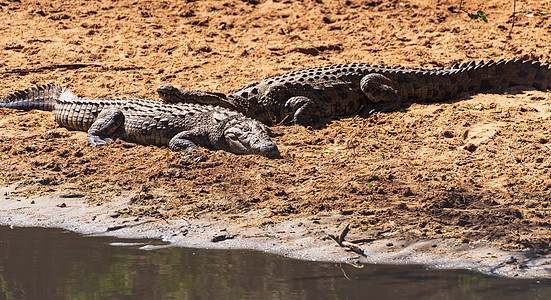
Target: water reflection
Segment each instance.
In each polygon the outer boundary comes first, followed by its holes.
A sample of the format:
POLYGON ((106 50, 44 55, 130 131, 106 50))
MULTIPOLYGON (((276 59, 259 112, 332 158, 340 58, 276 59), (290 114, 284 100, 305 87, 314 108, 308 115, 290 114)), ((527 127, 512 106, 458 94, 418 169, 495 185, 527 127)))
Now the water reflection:
POLYGON ((0 299, 501 299, 551 299, 551 282, 545 281, 506 279, 486 276, 465 271, 427 270, 419 266, 395 266, 367 265, 362 270, 346 265, 297 261, 278 256, 249 251, 232 251, 168 248, 149 251, 139 250, 139 245, 111 247, 110 243, 151 241, 125 241, 103 237, 84 237, 61 230, 49 229, 0 227, 0 299))

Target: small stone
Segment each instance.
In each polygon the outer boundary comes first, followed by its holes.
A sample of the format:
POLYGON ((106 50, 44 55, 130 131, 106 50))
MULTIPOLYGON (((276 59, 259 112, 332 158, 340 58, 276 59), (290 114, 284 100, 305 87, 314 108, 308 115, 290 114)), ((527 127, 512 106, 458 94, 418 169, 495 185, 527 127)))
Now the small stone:
POLYGON ((472 152, 476 151, 477 147, 477 146, 471 143, 470 143, 464 147, 464 149, 470 152, 472 152))
POLYGON ((447 130, 443 132, 443 136, 446 138, 453 138, 454 136, 453 132, 452 132, 448 130, 447 130))
POLYGON ((512 264, 518 262, 518 261, 515 257, 511 256, 506 262, 505 260, 505 264, 512 264))
POLYGON ((235 238, 238 235, 220 235, 213 237, 211 240, 211 242, 215 243, 235 238))

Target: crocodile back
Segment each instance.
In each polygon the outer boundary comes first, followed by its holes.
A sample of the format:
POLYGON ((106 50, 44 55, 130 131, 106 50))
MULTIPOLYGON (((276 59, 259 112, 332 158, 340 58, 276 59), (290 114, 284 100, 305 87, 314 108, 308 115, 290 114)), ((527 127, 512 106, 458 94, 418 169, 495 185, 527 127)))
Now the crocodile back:
POLYGON ((212 122, 212 116, 215 112, 223 115, 239 114, 221 108, 205 105, 182 103, 172 104, 148 99, 130 98, 89 99, 76 96, 68 91, 63 93, 56 103, 54 113, 56 122, 65 127, 86 132, 98 118, 101 112, 113 109, 121 111, 124 116, 124 124, 116 134, 122 138, 144 144, 161 145, 167 145, 171 138, 181 131, 204 127, 211 131, 218 130, 209 126, 212 122))
POLYGON ((336 118, 350 116, 371 102, 360 88, 360 79, 369 74, 380 74, 390 79, 392 87, 400 96, 403 102, 414 102, 421 103, 451 100, 455 96, 464 92, 475 92, 505 88, 516 85, 529 86, 542 90, 551 89, 551 70, 548 65, 537 62, 510 59, 512 60, 485 61, 457 64, 451 67, 429 69, 394 67, 355 63, 328 66, 304 69, 267 78, 258 83, 253 84, 228 96, 228 100, 237 110, 268 124, 282 122, 288 119, 293 112, 289 112, 286 102, 290 97, 303 96, 315 101, 321 117, 336 118))
MULTIPOLYGON (((358 63, 345 64, 305 69, 268 78, 260 82, 269 85, 278 84, 292 86, 296 90, 298 85, 301 85, 303 90, 314 89, 319 93, 335 93, 334 88, 341 88, 346 85, 351 89, 359 90, 359 82, 365 75, 375 73, 381 74, 391 79, 394 85, 404 100, 419 102, 431 102, 449 99, 462 92, 475 92, 494 89, 505 88, 516 85, 529 86, 542 90, 547 90, 551 88, 551 70, 549 65, 527 60, 513 59, 507 61, 501 60, 496 62, 492 60, 457 64, 451 67, 428 69, 380 66, 358 63)), ((346 97, 346 92, 341 96, 346 97)))

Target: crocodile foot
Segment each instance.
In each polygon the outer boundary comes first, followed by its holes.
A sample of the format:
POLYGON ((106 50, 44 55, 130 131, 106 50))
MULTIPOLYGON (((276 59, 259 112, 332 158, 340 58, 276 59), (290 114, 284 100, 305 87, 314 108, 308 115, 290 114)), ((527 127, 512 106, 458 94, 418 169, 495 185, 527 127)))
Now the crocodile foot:
POLYGON ((97 120, 92 124, 88 131, 87 139, 90 145, 95 146, 103 145, 113 141, 111 137, 119 128, 124 122, 124 117, 123 112, 116 108, 110 108, 101 111, 98 116, 97 120))
POLYGON ((189 140, 184 139, 180 138, 172 138, 169 144, 169 148, 174 151, 178 151, 185 152, 198 148, 196 144, 189 140))
POLYGON ((361 79, 360 83, 360 87, 363 92, 368 98, 371 101, 375 103, 382 103, 386 102, 395 103, 399 107, 401 103, 401 98, 397 90, 393 87, 394 85, 392 81, 385 76, 380 74, 373 73, 365 76, 361 79))
POLYGON ((108 137, 104 137, 96 135, 91 135, 89 133, 87 139, 89 144, 93 146, 99 146, 104 145, 108 143, 113 142, 113 139, 108 137))
POLYGON ((285 104, 285 107, 289 109, 292 113, 293 117, 293 124, 306 127, 309 126, 315 126, 319 121, 319 111, 315 102, 310 99, 306 97, 299 96, 289 98, 285 104))

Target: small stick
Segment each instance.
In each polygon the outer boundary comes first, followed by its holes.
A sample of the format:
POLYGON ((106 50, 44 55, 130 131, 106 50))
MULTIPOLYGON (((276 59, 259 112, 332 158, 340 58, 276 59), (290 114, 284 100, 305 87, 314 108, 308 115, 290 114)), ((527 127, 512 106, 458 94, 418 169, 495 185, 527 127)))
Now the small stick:
POLYGON ((339 246, 349 248, 350 250, 363 256, 366 256, 362 248, 355 244, 344 240, 346 236, 349 231, 349 224, 347 224, 338 237, 330 234, 329 235, 339 246))
POLYGON ((512 31, 513 29, 515 24, 516 12, 516 0, 514 0, 513 3, 513 17, 512 24, 509 34, 508 38, 509 37, 510 39, 512 35, 512 31))
POLYGON ((551 15, 551 12, 534 11, 528 10, 520 10, 522 11, 518 11, 518 13, 524 13, 538 15, 551 15))
POLYGON ((362 239, 357 239, 351 240, 348 242, 356 244, 363 243, 368 243, 376 240, 372 238, 360 238, 362 239))
POLYGON ((339 266, 342 272, 346 279, 347 278, 350 282, 351 280, 349 276, 348 276, 342 267, 342 264, 339 264, 339 266))
POLYGON ((61 69, 75 69, 88 67, 93 66, 102 66, 102 64, 92 63, 73 63, 69 64, 56 64, 48 66, 41 67, 34 69, 20 69, 18 68, 11 70, 4 71, 4 73, 23 73, 40 72, 48 70, 61 69))

